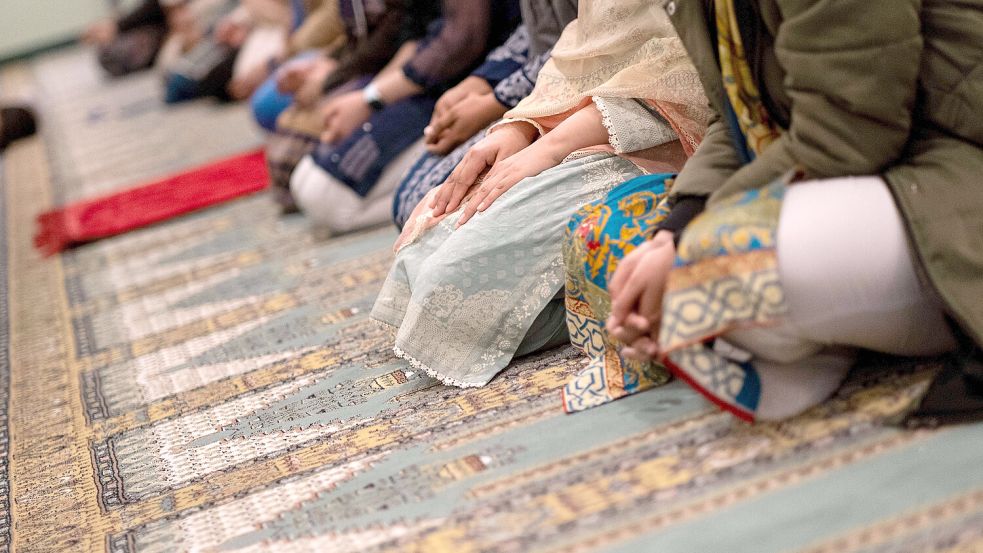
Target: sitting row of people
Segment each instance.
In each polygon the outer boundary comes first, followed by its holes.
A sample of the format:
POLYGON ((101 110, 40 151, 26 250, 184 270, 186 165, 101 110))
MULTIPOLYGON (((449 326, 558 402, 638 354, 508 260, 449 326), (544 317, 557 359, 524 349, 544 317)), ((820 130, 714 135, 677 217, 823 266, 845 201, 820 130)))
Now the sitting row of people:
POLYGON ((135 9, 121 17, 103 20, 90 27, 82 38, 98 47, 99 64, 111 75, 120 76, 154 66, 165 78, 165 102, 174 103, 205 97, 212 97, 224 100, 244 100, 253 95, 280 62, 300 52, 337 45, 342 39, 343 30, 337 15, 337 2, 333 0, 144 0, 135 9))
POLYGON ((935 0, 883 4, 850 0, 661 0, 338 0, 332 7, 342 30, 332 46, 268 57, 252 102, 258 123, 271 130, 267 154, 278 202, 337 233, 394 221, 401 229, 393 264, 371 316, 394 330, 396 355, 450 386, 483 387, 516 357, 571 342, 589 358, 585 368, 562 389, 567 411, 589 408, 681 378, 713 402, 744 420, 777 420, 796 415, 828 398, 840 385, 861 349, 902 356, 943 356, 946 363, 922 401, 920 414, 935 422, 970 420, 983 414, 983 186, 983 10, 978 3, 935 0))

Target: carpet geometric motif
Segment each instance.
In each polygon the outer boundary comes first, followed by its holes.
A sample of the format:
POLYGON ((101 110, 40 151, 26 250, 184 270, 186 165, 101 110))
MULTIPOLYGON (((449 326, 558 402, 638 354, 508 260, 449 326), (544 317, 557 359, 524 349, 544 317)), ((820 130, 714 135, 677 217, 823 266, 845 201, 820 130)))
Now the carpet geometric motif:
POLYGON ((558 391, 586 362, 569 347, 517 361, 484 388, 463 390, 440 385, 391 355, 389 334, 366 318, 390 263, 395 231, 385 228, 334 238, 321 237, 300 217, 281 218, 268 198, 252 197, 43 260, 30 246, 34 215, 60 202, 87 197, 258 145, 245 108, 200 103, 172 109, 160 106, 157 76, 144 75, 117 82, 101 81, 86 50, 67 50, 0 71, 0 93, 35 93, 44 114, 45 137, 13 146, 2 160, 0 295, 0 550, 148 552, 193 551, 451 551, 754 551, 956 551, 983 547, 983 425, 908 432, 891 425, 925 386, 933 365, 913 365, 899 374, 870 361, 831 401, 787 423, 747 426, 713 408, 679 381, 575 415, 564 415, 558 391))

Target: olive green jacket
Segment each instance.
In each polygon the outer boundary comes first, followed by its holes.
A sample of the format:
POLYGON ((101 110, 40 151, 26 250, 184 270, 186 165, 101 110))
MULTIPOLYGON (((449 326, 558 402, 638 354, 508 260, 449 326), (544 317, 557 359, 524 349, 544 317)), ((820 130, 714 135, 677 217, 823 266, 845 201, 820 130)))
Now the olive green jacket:
MULTIPOLYGON (((983 346, 983 0, 748 0, 757 3, 762 23, 756 48, 747 55, 776 120, 788 122, 786 132, 751 163, 741 166, 726 125, 719 116, 675 182, 673 194, 709 196, 709 205, 730 194, 765 185, 796 167, 809 178, 880 174, 885 178, 903 215, 926 284, 940 295, 950 314, 979 346, 983 346)), ((711 104, 718 114, 724 112, 725 93, 707 20, 707 0, 661 0, 699 72, 711 104)))

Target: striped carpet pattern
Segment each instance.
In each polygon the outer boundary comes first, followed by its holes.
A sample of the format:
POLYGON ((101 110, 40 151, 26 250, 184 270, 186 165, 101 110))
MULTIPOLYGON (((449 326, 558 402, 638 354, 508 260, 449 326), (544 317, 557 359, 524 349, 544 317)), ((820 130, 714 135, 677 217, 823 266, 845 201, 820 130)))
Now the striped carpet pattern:
POLYGON ((336 238, 322 236, 298 216, 281 217, 269 197, 255 196, 45 259, 30 247, 35 214, 61 203, 90 197, 256 147, 262 141, 243 107, 200 103, 168 109, 160 103, 159 79, 151 73, 109 83, 100 77, 87 50, 67 50, 0 70, 0 93, 35 96, 44 118, 44 136, 13 146, 3 158, 0 191, 0 329, 0 549, 9 551, 206 552, 396 551, 431 552, 617 551, 622 552, 886 552, 983 550, 983 425, 912 431, 893 425, 925 387, 936 366, 913 364, 901 371, 867 361, 831 401, 787 423, 748 426, 720 413, 679 382, 576 415, 564 415, 558 391, 585 361, 569 347, 519 360, 485 388, 462 390, 440 385, 391 355, 389 335, 366 317, 390 264, 394 230, 382 228, 336 238))

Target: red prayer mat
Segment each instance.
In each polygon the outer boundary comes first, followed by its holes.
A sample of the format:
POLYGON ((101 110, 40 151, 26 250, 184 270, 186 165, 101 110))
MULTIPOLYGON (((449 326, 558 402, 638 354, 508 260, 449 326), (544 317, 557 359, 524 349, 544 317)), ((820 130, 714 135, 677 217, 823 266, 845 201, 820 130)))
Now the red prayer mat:
POLYGON ((75 245, 120 234, 263 190, 267 186, 269 178, 263 150, 260 149, 201 166, 194 169, 143 185, 121 191, 99 198, 74 203, 38 216, 39 230, 34 239, 34 245, 46 255, 53 255, 75 245))

